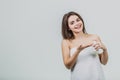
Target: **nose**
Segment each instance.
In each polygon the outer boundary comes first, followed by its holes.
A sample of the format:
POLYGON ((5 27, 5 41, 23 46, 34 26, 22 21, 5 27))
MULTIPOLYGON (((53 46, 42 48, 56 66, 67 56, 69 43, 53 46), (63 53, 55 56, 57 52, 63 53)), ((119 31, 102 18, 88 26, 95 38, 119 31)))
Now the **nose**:
POLYGON ((75 25, 75 28, 79 26, 75 25))
POLYGON ((77 23, 76 22, 75 27, 77 27, 81 24, 77 23))

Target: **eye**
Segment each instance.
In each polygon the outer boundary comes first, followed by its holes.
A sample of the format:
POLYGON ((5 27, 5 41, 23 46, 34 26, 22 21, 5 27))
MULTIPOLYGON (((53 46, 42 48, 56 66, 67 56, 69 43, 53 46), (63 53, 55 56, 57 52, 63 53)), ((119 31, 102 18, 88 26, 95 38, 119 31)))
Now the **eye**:
POLYGON ((81 19, 77 18, 76 21, 79 22, 80 20, 81 19))
POLYGON ((70 25, 73 25, 74 23, 74 21, 72 21, 71 20, 70 25))

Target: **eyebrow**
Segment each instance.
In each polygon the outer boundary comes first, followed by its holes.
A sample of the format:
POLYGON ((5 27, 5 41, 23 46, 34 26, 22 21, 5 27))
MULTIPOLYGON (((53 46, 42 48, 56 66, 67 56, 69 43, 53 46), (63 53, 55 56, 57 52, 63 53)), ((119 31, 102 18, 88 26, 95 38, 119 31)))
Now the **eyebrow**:
POLYGON ((70 23, 73 22, 75 21, 70 21, 70 23))
POLYGON ((73 23, 75 21, 70 21, 69 24, 73 23))
MULTIPOLYGON (((75 19, 78 20, 78 19, 81 20, 79 17, 75 19)), ((70 21, 70 23, 73 22, 75 21, 70 21)))
POLYGON ((78 18, 80 17, 76 18, 76 20, 81 18, 78 18))

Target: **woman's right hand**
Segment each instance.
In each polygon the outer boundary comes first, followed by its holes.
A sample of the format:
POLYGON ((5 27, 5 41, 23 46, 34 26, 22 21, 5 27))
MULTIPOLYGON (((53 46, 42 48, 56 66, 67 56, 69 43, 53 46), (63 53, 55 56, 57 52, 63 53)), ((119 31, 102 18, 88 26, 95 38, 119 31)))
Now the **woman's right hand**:
POLYGON ((87 43, 89 44, 80 44, 77 49, 78 51, 79 52, 85 48, 92 46, 92 43, 87 43))

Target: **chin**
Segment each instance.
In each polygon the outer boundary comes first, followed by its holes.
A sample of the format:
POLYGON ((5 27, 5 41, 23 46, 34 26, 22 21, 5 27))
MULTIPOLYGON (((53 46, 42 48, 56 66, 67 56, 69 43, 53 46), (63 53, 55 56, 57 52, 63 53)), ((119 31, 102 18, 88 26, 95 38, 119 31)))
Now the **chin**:
POLYGON ((79 33, 83 31, 74 31, 75 33, 79 33))
POLYGON ((77 30, 74 32, 78 33, 83 31, 82 30, 77 30))

